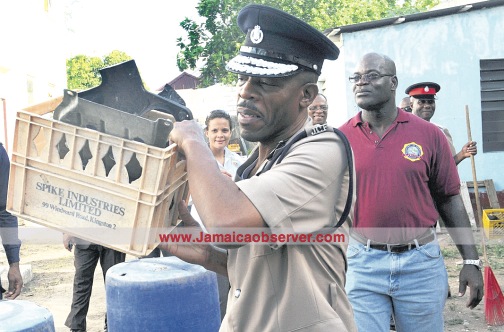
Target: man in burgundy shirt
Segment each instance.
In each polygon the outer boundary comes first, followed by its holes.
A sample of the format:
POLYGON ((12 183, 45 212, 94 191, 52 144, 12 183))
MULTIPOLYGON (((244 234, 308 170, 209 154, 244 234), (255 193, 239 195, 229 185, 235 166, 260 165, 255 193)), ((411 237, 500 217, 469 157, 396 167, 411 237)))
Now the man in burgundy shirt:
POLYGON ((459 296, 463 295, 468 285, 471 292, 467 306, 473 309, 481 301, 483 294, 483 280, 479 265, 479 260, 468 218, 460 194, 460 180, 444 134, 434 125, 395 107, 395 94, 398 84, 394 62, 389 57, 375 53, 365 54, 350 78, 356 102, 362 111, 340 127, 351 143, 355 157, 357 196, 352 234, 348 250, 348 268, 346 289, 353 308, 359 331, 389 331, 390 315, 394 311, 397 331, 443 331, 443 311, 447 290, 447 275, 434 228, 439 213, 445 221, 450 234, 464 260, 464 265, 460 273, 459 296))

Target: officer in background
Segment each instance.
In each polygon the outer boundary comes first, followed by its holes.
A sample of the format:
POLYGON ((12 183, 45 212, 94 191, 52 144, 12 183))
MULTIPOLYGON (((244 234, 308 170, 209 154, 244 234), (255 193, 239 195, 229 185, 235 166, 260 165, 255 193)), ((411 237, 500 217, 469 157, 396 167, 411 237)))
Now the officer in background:
MULTIPOLYGON (((441 88, 439 84, 431 82, 421 82, 409 86, 405 91, 410 97, 412 113, 429 122, 431 121, 436 109, 436 96, 441 88)), ((476 142, 472 141, 465 143, 461 150, 457 153, 453 143, 453 140, 451 135, 447 128, 435 123, 434 124, 442 130, 448 140, 452 154, 457 165, 463 160, 477 154, 477 149, 476 142)))

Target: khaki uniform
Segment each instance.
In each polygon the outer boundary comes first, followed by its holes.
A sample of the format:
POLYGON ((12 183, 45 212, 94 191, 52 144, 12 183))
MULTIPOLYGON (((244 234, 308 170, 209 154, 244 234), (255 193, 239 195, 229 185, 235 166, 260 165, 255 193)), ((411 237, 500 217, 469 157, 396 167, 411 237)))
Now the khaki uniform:
MULTIPOLYGON (((435 125, 442 131, 447 139, 448 142, 450 147, 450 152, 454 158, 457 153, 455 147, 453 143, 453 139, 448 129, 447 128, 435 123, 432 123, 435 125)), ((446 227, 441 217, 439 216, 437 225, 435 226, 438 228, 438 232, 440 232, 446 227)))
POLYGON ((455 156, 457 153, 453 143, 453 139, 448 129, 447 128, 435 123, 432 124, 434 124, 440 129, 442 130, 448 141, 450 146, 450 150, 452 154, 452 156, 455 156))
MULTIPOLYGON (((227 312, 220 331, 356 331, 352 310, 344 289, 346 264, 345 252, 346 244, 301 243, 287 244, 277 242, 268 244, 250 244, 236 249, 228 250, 228 274, 231 286, 228 298, 227 312)), ((294 144, 282 162, 263 174, 239 181, 237 185, 258 209, 271 232, 277 234, 310 233, 324 229, 339 233, 344 232, 344 227, 331 229, 337 222, 345 206, 348 190, 348 177, 347 160, 343 144, 336 134, 331 131, 306 138, 294 144)), ((253 155, 243 166, 249 165, 253 160, 253 155)))

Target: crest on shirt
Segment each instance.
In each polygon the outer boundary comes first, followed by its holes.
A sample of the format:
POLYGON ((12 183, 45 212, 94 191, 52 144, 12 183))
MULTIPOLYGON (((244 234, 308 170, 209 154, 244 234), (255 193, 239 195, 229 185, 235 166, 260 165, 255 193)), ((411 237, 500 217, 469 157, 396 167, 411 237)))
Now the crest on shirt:
POLYGON ((402 149, 403 157, 413 162, 416 161, 420 160, 423 155, 423 151, 422 146, 414 142, 404 144, 402 149))

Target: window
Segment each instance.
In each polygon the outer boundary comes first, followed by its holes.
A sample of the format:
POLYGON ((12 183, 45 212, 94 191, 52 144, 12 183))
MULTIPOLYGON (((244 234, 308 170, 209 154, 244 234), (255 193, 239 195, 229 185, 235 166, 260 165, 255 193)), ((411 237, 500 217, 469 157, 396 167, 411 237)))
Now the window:
POLYGON ((504 151, 504 59, 494 59, 490 60, 480 60, 481 90, 482 126, 483 152, 504 151))

